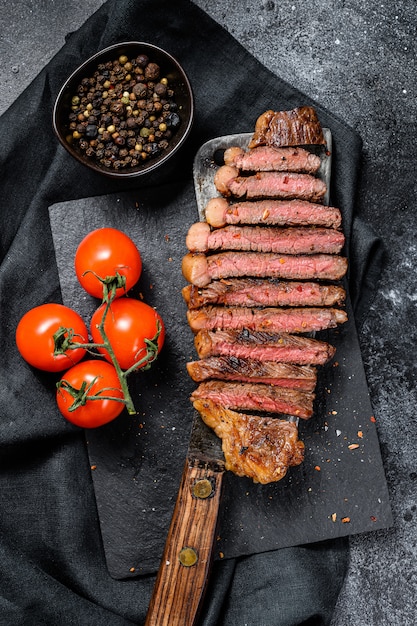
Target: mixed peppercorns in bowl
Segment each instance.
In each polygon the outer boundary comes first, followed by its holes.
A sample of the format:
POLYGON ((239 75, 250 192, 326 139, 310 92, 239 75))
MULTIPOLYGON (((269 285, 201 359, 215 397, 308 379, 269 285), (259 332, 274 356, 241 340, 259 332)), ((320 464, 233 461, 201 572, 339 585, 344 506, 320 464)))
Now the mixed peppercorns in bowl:
POLYGON ((61 144, 80 162, 96 171, 112 177, 135 177, 151 172, 164 163, 180 148, 186 139, 193 123, 194 105, 191 85, 183 69, 175 58, 155 45, 141 42, 126 42, 111 46, 94 55, 73 72, 61 89, 54 106, 53 119, 54 130, 61 144))

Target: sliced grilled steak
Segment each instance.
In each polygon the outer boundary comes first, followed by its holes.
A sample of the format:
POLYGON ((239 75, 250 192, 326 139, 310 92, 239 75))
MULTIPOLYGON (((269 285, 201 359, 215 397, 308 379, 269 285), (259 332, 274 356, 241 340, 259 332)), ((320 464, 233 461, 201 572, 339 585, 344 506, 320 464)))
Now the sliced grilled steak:
POLYGON ((299 364, 323 365, 333 358, 336 351, 334 347, 326 342, 297 335, 257 331, 252 332, 247 329, 239 330, 220 330, 214 331, 202 330, 197 333, 194 341, 196 350, 200 359, 218 355, 231 356, 239 358, 249 358, 260 360, 299 364))
POLYGON ((231 252, 222 252, 207 256, 201 253, 189 253, 182 258, 182 271, 185 278, 188 282, 199 287, 205 287, 213 280, 225 278, 250 276, 251 277, 274 278, 301 280, 340 280, 345 274, 347 270, 347 259, 343 256, 322 254, 312 255, 284 255, 269 253, 247 252, 235 251, 231 252))
POLYGON ((190 228, 187 234, 186 241, 187 248, 192 252, 205 252, 217 250, 232 250, 266 252, 289 254, 308 254, 321 253, 336 254, 340 252, 345 242, 344 234, 340 231, 335 229, 311 227, 287 228, 282 228, 258 226, 238 226, 232 225, 212 230, 207 222, 195 222, 190 228))
POLYGON ((219 197, 210 199, 205 208, 205 216, 208 223, 215 228, 221 227, 227 224, 246 224, 288 226, 321 226, 339 229, 341 225, 341 211, 337 208, 301 200, 267 200, 238 202, 231 204, 224 198, 219 197))
POLYGON ((254 148, 260 145, 270 145, 275 147, 286 146, 298 146, 312 144, 317 144, 324 145, 325 141, 321 125, 314 108, 308 106, 304 106, 287 111, 282 111, 276 112, 269 110, 262 114, 256 121, 254 134, 249 144, 250 149, 254 148))
POLYGON ((313 413, 313 402, 315 397, 313 393, 267 385, 259 383, 245 383, 218 381, 211 380, 200 384, 191 394, 191 401, 200 400, 210 400, 228 409, 246 410, 291 415, 306 419, 310 418, 313 413))
POLYGON ((242 414, 229 410, 209 400, 196 400, 193 404, 205 423, 214 430, 217 436, 222 439, 222 448, 225 458, 225 467, 239 476, 247 476, 257 483, 266 484, 278 481, 286 475, 289 467, 300 465, 304 458, 304 443, 298 439, 298 429, 296 423, 281 419, 242 414))
POLYGON ((259 383, 263 383, 283 387, 308 391, 314 391, 317 380, 317 374, 315 368, 310 366, 301 366, 271 361, 261 361, 231 356, 219 356, 190 362, 186 365, 188 373, 194 381, 201 382, 212 379, 259 383))
POLYGON ((294 333, 305 333, 332 328, 347 321, 347 315, 343 310, 330 308, 273 308, 257 309, 234 307, 209 306, 194 310, 187 310, 187 316, 188 322, 191 328, 195 333, 201 330, 228 329, 241 329, 246 328, 252 331, 260 331, 294 333))
POLYGON ((224 161, 226 165, 233 166, 244 172, 253 171, 283 171, 315 174, 319 170, 321 162, 320 157, 302 148, 276 148, 268 146, 261 146, 250 150, 246 151, 239 147, 232 147, 227 149, 224 154, 224 161))
POLYGON ((341 286, 322 284, 311 282, 283 281, 272 279, 237 278, 212 281, 206 288, 199 288, 194 285, 188 285, 181 290, 189 309, 193 309, 210 304, 222 304, 230 306, 244 306, 250 307, 265 306, 269 307, 284 306, 332 306, 343 303, 345 299, 345 291, 341 286))
POLYGON ((314 202, 321 202, 327 190, 326 184, 320 179, 308 174, 280 172, 260 172, 251 176, 233 176, 229 166, 222 166, 216 173, 214 180, 216 188, 222 195, 250 199, 262 198, 299 199, 314 202))

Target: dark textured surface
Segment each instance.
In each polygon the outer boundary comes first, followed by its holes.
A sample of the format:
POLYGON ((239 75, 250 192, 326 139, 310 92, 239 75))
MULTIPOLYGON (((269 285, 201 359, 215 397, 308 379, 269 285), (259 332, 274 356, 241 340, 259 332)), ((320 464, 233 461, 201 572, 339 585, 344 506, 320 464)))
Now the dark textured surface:
MULTIPOLYGON (((417 482, 415 443, 416 367, 413 355, 416 320, 416 284, 414 270, 417 255, 414 230, 415 220, 413 198, 415 194, 416 133, 417 107, 415 93, 417 4, 405 0, 392 4, 373 0, 329 3, 309 0, 300 4, 284 0, 280 2, 197 0, 197 4, 223 25, 268 68, 316 100, 358 130, 364 142, 362 176, 358 201, 363 214, 385 240, 387 247, 387 259, 376 297, 360 332, 360 341, 373 404, 394 513, 394 528, 351 538, 351 560, 349 573, 331 626, 349 626, 366 622, 375 626, 415 624, 415 600, 417 582, 415 570, 417 482)), ((65 33, 76 29, 102 2, 32 2, 27 0, 4 5, 0 17, 1 32, 0 111, 4 111, 64 42, 65 33)))

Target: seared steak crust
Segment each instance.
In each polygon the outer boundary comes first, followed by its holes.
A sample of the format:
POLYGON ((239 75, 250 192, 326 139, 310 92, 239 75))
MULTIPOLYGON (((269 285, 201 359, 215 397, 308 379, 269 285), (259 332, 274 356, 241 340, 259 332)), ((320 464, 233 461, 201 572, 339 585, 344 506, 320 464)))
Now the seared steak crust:
POLYGON ((257 360, 261 360, 299 364, 323 365, 335 355, 335 347, 326 342, 302 336, 283 333, 259 331, 251 331, 247 328, 239 329, 217 330, 213 331, 207 330, 202 330, 197 333, 194 340, 196 350, 200 359, 212 356, 234 356, 238 358, 251 358, 257 360))
POLYGON ((299 146, 311 144, 317 144, 324 145, 325 141, 321 125, 314 108, 307 106, 303 106, 287 111, 282 111, 276 112, 269 110, 262 114, 256 121, 254 134, 249 144, 250 149, 254 148, 260 145, 268 145, 276 147, 285 146, 299 146))
POLYGON ((225 198, 213 198, 208 202, 205 211, 207 222, 214 227, 219 227, 228 224, 252 224, 286 226, 321 226, 339 229, 341 225, 341 213, 339 208, 316 204, 303 200, 265 200, 238 202, 230 204, 225 198))
POLYGON ((275 278, 301 280, 340 280, 345 274, 347 270, 347 259, 339 255, 318 254, 314 255, 290 255, 267 253, 228 251, 206 256, 202 253, 189 253, 183 257, 182 266, 183 275, 188 282, 199 287, 205 287, 213 280, 236 277, 248 277, 275 278))
POLYGON ((231 225, 213 230, 204 222, 196 222, 190 227, 186 239, 186 245, 191 252, 206 252, 220 250, 233 250, 263 252, 270 252, 282 254, 310 254, 319 253, 336 254, 340 252, 345 242, 344 234, 340 231, 331 228, 307 227, 294 227, 286 228, 259 226, 244 226, 231 225))
POLYGON ((317 379, 316 368, 309 366, 300 366, 270 361, 260 361, 248 358, 239 358, 232 356, 218 356, 187 363, 187 370, 191 378, 197 382, 201 382, 212 379, 226 380, 246 382, 261 382, 267 384, 313 392, 317 379))
POLYGON ((211 401, 207 400, 196 400, 193 404, 205 423, 215 431, 216 435, 222 439, 222 447, 225 458, 225 467, 239 476, 248 476, 255 482, 266 484, 278 481, 284 477, 289 467, 301 464, 304 458, 304 445, 298 438, 298 430, 295 423, 275 418, 247 415, 229 410, 211 401))
POLYGON ((272 308, 256 309, 237 307, 208 306, 195 310, 187 310, 188 323, 195 334, 200 330, 231 329, 241 329, 246 328, 252 331, 259 331, 293 333, 300 334, 332 328, 347 321, 347 315, 343 310, 331 308, 317 308, 313 307, 297 308, 272 308))
POLYGON ((231 147, 226 150, 224 156, 224 161, 226 165, 233 166, 240 170, 245 172, 252 171, 283 171, 315 174, 319 170, 321 162, 320 157, 302 148, 276 148, 269 146, 262 146, 246 151, 238 147, 231 147))
POLYGON ((345 299, 345 291, 341 286, 311 282, 285 281, 274 279, 240 278, 213 281, 204 288, 199 288, 194 285, 188 285, 183 288, 182 293, 189 309, 193 309, 210 304, 221 304, 229 306, 242 306, 253 307, 264 306, 268 307, 285 306, 295 307, 300 306, 332 306, 343 303, 345 299))
POLYGON ((239 198, 255 199, 260 198, 300 199, 315 202, 321 202, 326 193, 327 189, 326 184, 320 179, 309 174, 305 174, 286 172, 261 172, 251 176, 237 176, 227 180, 223 180, 221 186, 217 184, 217 178, 221 179, 222 173, 220 168, 216 174, 215 183, 219 191, 224 195, 239 198))
POLYGON ((231 409, 267 412, 265 413, 292 415, 304 419, 309 419, 313 413, 313 402, 315 397, 313 393, 279 387, 258 383, 246 383, 211 380, 200 384, 191 394, 191 401, 208 399, 226 408, 231 409))

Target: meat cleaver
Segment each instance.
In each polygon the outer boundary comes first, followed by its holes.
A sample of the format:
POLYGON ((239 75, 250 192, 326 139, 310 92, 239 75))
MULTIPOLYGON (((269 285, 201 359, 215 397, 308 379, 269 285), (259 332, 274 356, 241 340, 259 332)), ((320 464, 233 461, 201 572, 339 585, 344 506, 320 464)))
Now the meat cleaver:
POLYGON ((222 487, 223 475, 225 471, 221 440, 202 420, 196 411, 193 418, 189 447, 178 494, 164 550, 148 610, 145 626, 196 626, 202 604, 211 566, 222 487))

